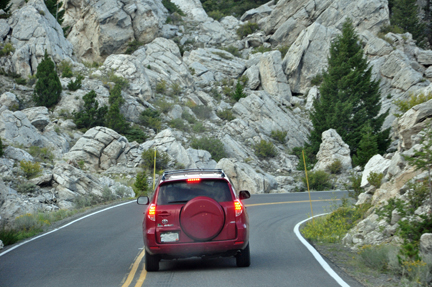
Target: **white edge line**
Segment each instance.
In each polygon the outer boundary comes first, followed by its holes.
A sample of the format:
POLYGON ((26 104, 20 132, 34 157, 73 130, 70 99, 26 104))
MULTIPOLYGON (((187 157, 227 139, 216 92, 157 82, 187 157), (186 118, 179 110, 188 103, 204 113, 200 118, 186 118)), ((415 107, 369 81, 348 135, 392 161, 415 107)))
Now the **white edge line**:
POLYGON ((302 236, 299 230, 300 225, 309 220, 313 218, 329 214, 327 213, 324 214, 321 214, 311 217, 300 222, 296 224, 295 228, 294 226, 294 231, 299 240, 300 240, 312 254, 315 258, 321 265, 328 274, 341 286, 346 287, 351 287, 334 271, 322 257, 313 246, 308 243, 306 239, 302 236))
POLYGON ((19 247, 32 241, 52 233, 71 225, 84 219, 107 210, 131 203, 136 202, 136 200, 132 200, 134 201, 130 201, 116 205, 109 207, 103 209, 84 216, 79 218, 64 225, 60 227, 40 235, 32 238, 17 245, 1 253, 0 252, 0 257, 19 247))

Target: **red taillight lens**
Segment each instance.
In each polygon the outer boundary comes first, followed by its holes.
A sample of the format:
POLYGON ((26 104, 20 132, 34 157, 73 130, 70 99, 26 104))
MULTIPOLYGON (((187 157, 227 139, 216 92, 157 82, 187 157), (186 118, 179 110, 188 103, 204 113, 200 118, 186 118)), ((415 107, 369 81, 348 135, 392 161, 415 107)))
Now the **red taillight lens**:
POLYGON ((199 178, 189 178, 188 180, 187 178, 187 183, 196 183, 201 181, 201 179, 199 178))
POLYGON ((243 210, 243 206, 241 202, 239 201, 241 200, 236 199, 234 202, 235 216, 237 217, 241 215, 243 210))
POLYGON ((156 207, 156 205, 155 204, 151 204, 148 209, 148 217, 151 221, 155 221, 156 207))

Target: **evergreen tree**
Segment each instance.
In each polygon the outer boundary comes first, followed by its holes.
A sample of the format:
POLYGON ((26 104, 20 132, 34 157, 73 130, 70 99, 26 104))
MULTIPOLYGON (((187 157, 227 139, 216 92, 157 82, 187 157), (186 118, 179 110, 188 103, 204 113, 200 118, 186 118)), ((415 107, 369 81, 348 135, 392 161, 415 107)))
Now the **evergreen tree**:
POLYGON ((3 146, 1 138, 0 139, 0 157, 2 157, 4 153, 3 150, 3 146))
POLYGON ((362 130, 362 138, 360 141, 359 146, 357 152, 357 154, 353 156, 353 165, 356 166, 360 165, 360 166, 364 167, 371 157, 372 157, 377 154, 378 154, 378 149, 377 136, 373 134, 373 131, 370 125, 365 125, 362 130))
POLYGON ((6 14, 9 13, 10 9, 12 5, 11 3, 10 5, 10 0, 0 0, 0 9, 4 11, 6 14))
POLYGON ((389 129, 380 132, 382 125, 387 113, 378 116, 381 107, 380 100, 379 81, 371 80, 372 70, 363 54, 362 46, 351 22, 349 19, 343 23, 342 34, 335 39, 330 48, 330 55, 328 59, 328 70, 323 73, 323 81, 320 87, 320 99, 314 102, 314 109, 311 113, 311 118, 314 128, 310 134, 308 150, 316 154, 321 143, 322 132, 332 128, 336 130, 342 138, 350 147, 352 155, 356 153, 362 138, 362 128, 368 122, 377 138, 378 150, 384 153, 389 143, 389 129))
POLYGON ((421 46, 424 44, 425 32, 425 24, 419 20, 418 15, 419 9, 417 5, 417 0, 393 0, 393 5, 392 10, 391 21, 392 25, 395 25, 412 34, 413 38, 417 41, 417 45, 421 46))
POLYGON ((65 9, 61 10, 60 10, 63 4, 62 2, 59 2, 55 0, 44 0, 45 4, 50 13, 56 18, 58 23, 59 23, 61 26, 64 20, 65 9))
POLYGON ((140 196, 141 195, 147 195, 148 186, 146 173, 144 170, 143 172, 139 172, 137 173, 135 181, 132 187, 135 193, 136 197, 140 196))
POLYGON ((62 90, 62 87, 58 76, 56 72, 54 63, 45 51, 44 58, 38 66, 36 76, 37 80, 34 92, 33 98, 37 105, 40 106, 52 107, 59 102, 62 90))
POLYGON ((124 100, 121 94, 121 85, 117 84, 110 90, 109 102, 110 106, 109 106, 106 118, 106 126, 118 132, 123 134, 129 130, 129 125, 124 117, 120 112, 120 108, 125 101, 124 100))
POLYGON ((105 122, 105 115, 107 114, 108 108, 104 106, 104 107, 99 108, 99 105, 96 99, 97 95, 95 91, 91 90, 90 92, 83 96, 84 106, 82 110, 76 113, 73 113, 74 121, 78 128, 86 128, 88 129, 97 126, 104 126, 105 122))

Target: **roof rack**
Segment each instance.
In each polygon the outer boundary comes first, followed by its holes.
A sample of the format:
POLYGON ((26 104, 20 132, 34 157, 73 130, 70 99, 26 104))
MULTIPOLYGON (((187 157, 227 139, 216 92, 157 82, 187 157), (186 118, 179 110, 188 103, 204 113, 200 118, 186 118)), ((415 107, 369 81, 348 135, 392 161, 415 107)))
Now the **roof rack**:
POLYGON ((165 171, 162 176, 162 180, 166 180, 170 178, 172 176, 179 175, 183 174, 185 176, 189 174, 197 174, 201 175, 208 174, 220 174, 221 178, 225 177, 225 174, 223 170, 221 169, 180 169, 182 170, 165 171))

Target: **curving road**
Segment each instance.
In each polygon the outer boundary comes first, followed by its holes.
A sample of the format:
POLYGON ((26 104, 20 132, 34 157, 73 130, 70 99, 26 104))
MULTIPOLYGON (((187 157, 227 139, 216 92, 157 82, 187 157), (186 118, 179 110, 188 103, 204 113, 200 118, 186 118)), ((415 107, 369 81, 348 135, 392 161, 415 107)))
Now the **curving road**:
MULTIPOLYGON (((143 207, 131 202, 101 211, 44 236, 40 237, 20 246, 12 246, 0 253, 0 287, 27 286, 120 286, 124 287, 133 286, 281 286, 341 286, 323 268, 296 236, 293 231, 295 225, 311 215, 308 193, 292 193, 290 194, 274 194, 254 195, 244 202, 247 207, 250 219, 250 240, 252 265, 248 268, 236 268, 234 258, 213 259, 209 260, 193 259, 161 262, 159 272, 146 273, 143 266, 142 237, 141 226, 143 207)), ((345 192, 313 192, 312 195, 314 214, 324 213, 323 207, 331 205, 331 198, 344 196, 345 192)), ((336 268, 335 270, 349 286, 355 287, 361 285, 336 268)))

